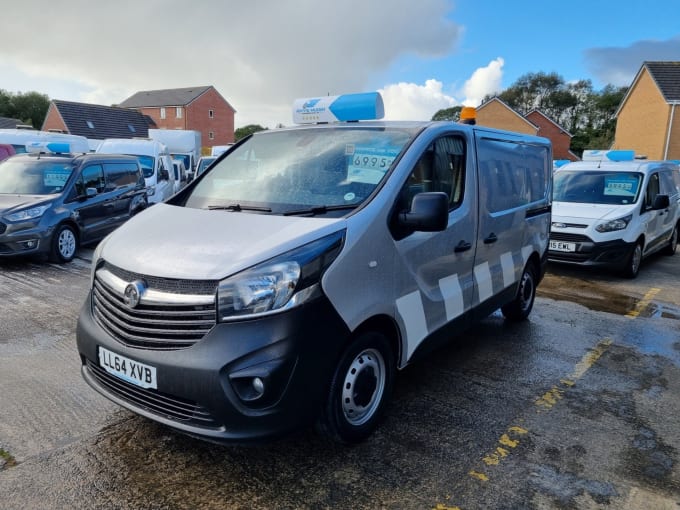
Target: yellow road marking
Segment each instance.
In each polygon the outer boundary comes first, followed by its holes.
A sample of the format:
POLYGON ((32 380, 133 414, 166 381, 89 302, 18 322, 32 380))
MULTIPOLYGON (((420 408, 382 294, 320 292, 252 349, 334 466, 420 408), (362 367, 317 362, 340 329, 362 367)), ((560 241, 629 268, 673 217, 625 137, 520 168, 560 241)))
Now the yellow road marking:
POLYGON ((662 289, 656 288, 651 288, 645 295, 642 300, 638 302, 635 308, 627 313, 624 317, 630 318, 634 318, 638 317, 643 310, 648 307, 651 301, 662 289))

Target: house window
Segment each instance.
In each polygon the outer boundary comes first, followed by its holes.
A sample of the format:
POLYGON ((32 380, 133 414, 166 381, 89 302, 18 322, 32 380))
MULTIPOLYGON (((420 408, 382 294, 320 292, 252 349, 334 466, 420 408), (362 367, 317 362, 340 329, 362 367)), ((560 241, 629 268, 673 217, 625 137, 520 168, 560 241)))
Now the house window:
POLYGON ((210 109, 208 112, 209 116, 210 119, 214 118, 214 110, 210 109))
POLYGON ((214 139, 214 132, 211 131, 207 134, 209 135, 209 139, 212 140, 214 139))
POLYGON ((180 107, 176 107, 176 117, 177 119, 181 119, 182 117, 182 108, 180 107))
POLYGON ((160 118, 162 119, 166 119, 166 111, 165 107, 161 107, 160 110, 160 118))

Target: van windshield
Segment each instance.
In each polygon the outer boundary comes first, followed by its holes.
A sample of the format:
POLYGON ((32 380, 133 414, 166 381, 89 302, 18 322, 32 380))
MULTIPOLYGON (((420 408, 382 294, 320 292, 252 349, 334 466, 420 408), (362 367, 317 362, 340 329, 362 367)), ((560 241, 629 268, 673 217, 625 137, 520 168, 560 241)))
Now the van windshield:
POLYGON ((57 162, 53 161, 23 158, 11 158, 0 163, 0 194, 11 194, 44 195, 61 193, 73 171, 73 166, 68 162, 57 162))
POLYGON ((402 128, 366 127, 357 125, 336 127, 265 131, 258 133, 241 145, 230 151, 192 190, 185 203, 186 207, 237 210, 263 210, 277 214, 292 214, 314 209, 313 213, 327 214, 331 211, 339 211, 343 214, 362 203, 381 183, 396 159, 419 131, 414 128, 402 128))
POLYGON ((154 174, 155 158, 151 156, 141 155, 133 155, 137 157, 142 170, 143 174, 145 178, 151 178, 154 174))
POLYGON ((642 174, 635 172, 587 171, 581 170, 570 171, 566 170, 562 171, 558 170, 554 175, 553 200, 557 202, 563 202, 622 205, 636 203, 639 194, 642 174))

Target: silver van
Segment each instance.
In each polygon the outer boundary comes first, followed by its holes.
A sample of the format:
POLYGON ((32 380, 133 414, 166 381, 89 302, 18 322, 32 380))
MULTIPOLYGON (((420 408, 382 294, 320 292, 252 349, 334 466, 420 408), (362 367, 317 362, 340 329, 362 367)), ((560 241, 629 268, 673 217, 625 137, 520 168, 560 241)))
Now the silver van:
POLYGON ((242 442, 276 436, 316 422, 320 431, 341 442, 352 443, 365 439, 376 427, 387 404, 396 372, 499 308, 510 321, 528 317, 546 264, 551 208, 552 153, 547 139, 450 122, 362 122, 366 117, 383 115, 380 95, 368 95, 369 105, 344 104, 346 96, 312 99, 299 107, 318 123, 330 109, 336 121, 260 132, 240 141, 227 155, 168 201, 148 209, 101 242, 94 254, 91 290, 78 320, 77 339, 84 379, 98 391, 125 408, 186 433, 212 440, 242 442))

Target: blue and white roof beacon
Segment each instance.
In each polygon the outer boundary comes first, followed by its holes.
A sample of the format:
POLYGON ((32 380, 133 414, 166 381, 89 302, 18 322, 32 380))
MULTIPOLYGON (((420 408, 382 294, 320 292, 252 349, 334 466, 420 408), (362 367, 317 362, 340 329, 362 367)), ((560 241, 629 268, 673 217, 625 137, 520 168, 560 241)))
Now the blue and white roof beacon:
POLYGON ((381 95, 377 92, 369 92, 334 96, 325 96, 313 98, 302 98, 295 100, 293 107, 293 121, 297 124, 307 124, 341 122, 382 119, 384 115, 384 105, 381 95))

